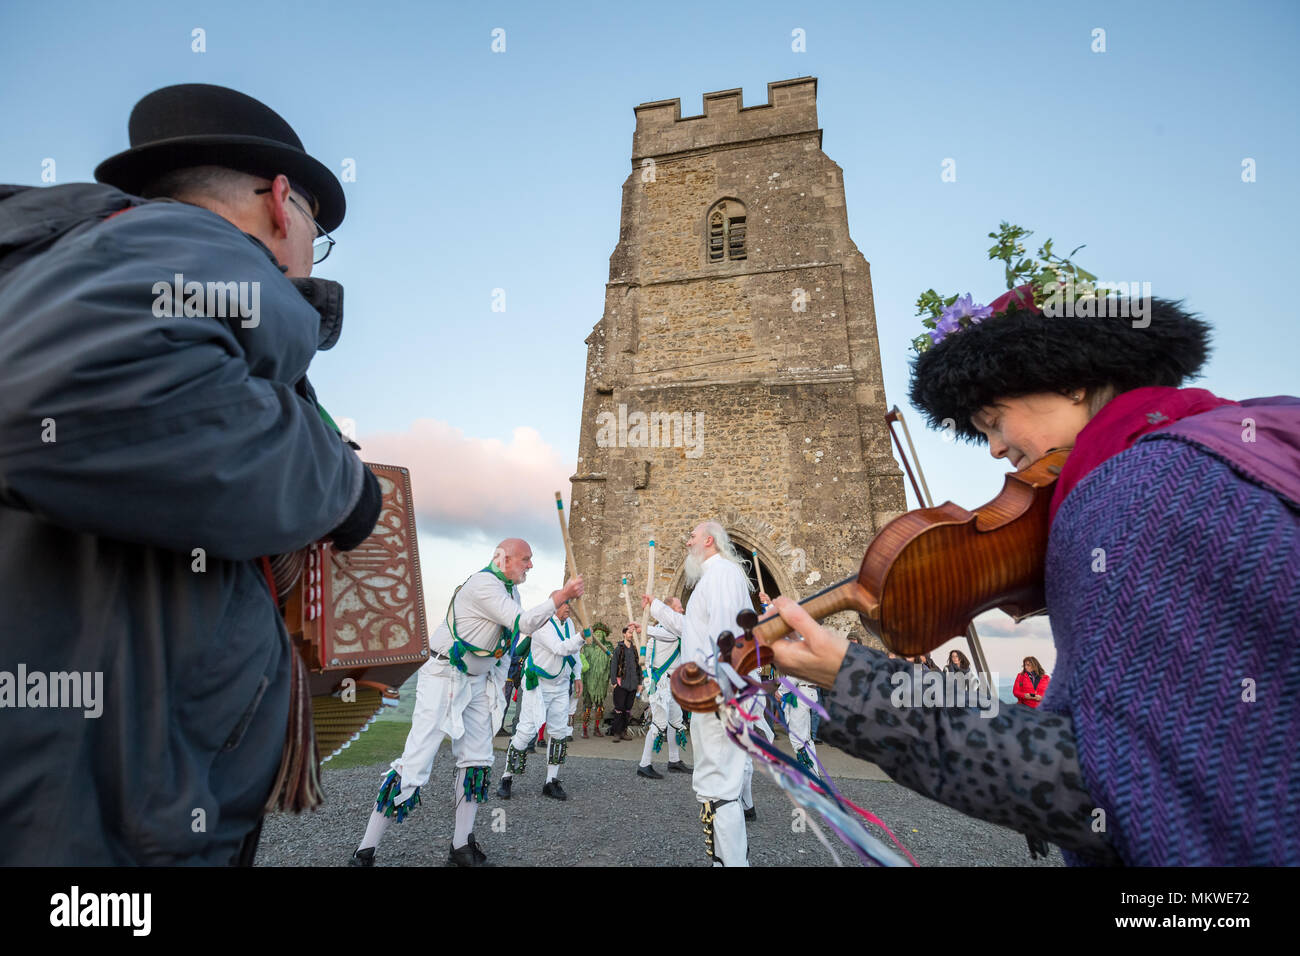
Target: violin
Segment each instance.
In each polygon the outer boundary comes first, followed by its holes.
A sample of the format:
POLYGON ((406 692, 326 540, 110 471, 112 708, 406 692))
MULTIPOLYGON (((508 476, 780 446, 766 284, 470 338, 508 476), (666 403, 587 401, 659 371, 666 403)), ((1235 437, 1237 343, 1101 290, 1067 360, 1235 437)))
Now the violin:
MULTIPOLYGON (((799 602, 815 620, 843 610, 856 610, 864 627, 900 656, 925 655, 952 638, 963 634, 977 615, 997 607, 1018 620, 1041 612, 1045 605, 1044 578, 1051 496, 1070 449, 1054 448, 1022 471, 1009 473, 998 496, 972 512, 949 502, 904 513, 884 526, 868 547, 858 574, 799 602)), ((738 614, 739 638, 726 631, 718 639, 719 658, 743 675, 772 661, 771 643, 790 633, 790 628, 777 613, 760 620, 751 609, 738 614)), ((671 684, 674 696, 685 710, 712 712, 719 704, 719 684, 694 662, 676 669, 671 684)))

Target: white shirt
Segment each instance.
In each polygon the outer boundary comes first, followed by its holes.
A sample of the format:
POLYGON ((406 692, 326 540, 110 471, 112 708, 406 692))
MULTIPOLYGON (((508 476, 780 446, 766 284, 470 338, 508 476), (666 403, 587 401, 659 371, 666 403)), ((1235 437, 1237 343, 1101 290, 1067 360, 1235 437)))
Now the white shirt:
MULTIPOLYGON (((684 626, 684 614, 677 612, 659 599, 653 599, 650 609, 652 614, 659 622, 659 628, 680 639, 684 626)), ((655 625, 647 629, 650 635, 654 635, 655 625)))
MULTIPOLYGON (((554 614, 556 609, 549 597, 542 603, 522 612, 518 585, 514 585, 512 594, 507 592, 504 582, 488 571, 480 571, 472 574, 453 599, 456 631, 461 640, 477 648, 490 651, 497 648, 502 628, 512 629, 518 619, 519 633, 526 634, 536 630, 554 614)), ((431 637, 430 648, 433 653, 447 655, 453 645, 450 612, 431 637)), ((497 657, 465 653, 464 660, 469 675, 476 676, 486 672, 498 662, 497 657)), ((502 659, 509 665, 509 647, 502 659)))
POLYGON ((672 631, 680 626, 683 663, 694 662, 712 673, 715 666, 708 661, 716 654, 718 634, 728 631, 737 636, 742 632, 735 620, 740 611, 753 609, 747 575, 738 565, 715 554, 704 561, 702 575, 693 592, 683 615, 678 615, 660 601, 655 601, 651 609, 658 620, 672 631))
POLYGON ((573 634, 569 621, 559 622, 554 616, 532 632, 531 654, 534 664, 546 673, 555 675, 556 679, 567 676, 564 672, 566 656, 573 656, 575 661, 574 675, 577 679, 581 674, 581 659, 579 653, 584 644, 584 638, 581 633, 573 634))
MULTIPOLYGON (((670 631, 667 627, 660 625, 650 625, 646 631, 650 640, 647 649, 647 664, 649 668, 663 667, 672 655, 680 642, 680 636, 670 631)), ((680 658, 674 664, 680 662, 680 658)))

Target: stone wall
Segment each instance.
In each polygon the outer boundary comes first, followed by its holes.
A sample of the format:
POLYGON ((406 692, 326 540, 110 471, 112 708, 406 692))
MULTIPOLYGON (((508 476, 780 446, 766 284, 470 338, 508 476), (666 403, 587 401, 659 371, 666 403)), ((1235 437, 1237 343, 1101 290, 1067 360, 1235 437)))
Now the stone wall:
POLYGON ((816 113, 816 79, 804 78, 770 84, 768 104, 744 108, 738 90, 706 95, 704 116, 681 118, 677 100, 637 106, 631 173, 624 185, 619 243, 611 257, 604 315, 586 341, 589 348, 578 469, 573 478, 571 520, 576 558, 588 581, 588 608, 615 627, 626 614, 619 591, 621 574, 631 573, 634 597, 644 590, 647 541, 657 539, 655 594, 679 593, 685 538, 698 521, 716 517, 774 570, 783 593, 805 596, 856 572, 864 550, 880 526, 905 508, 901 475, 889 448, 869 266, 849 236, 841 168, 822 152, 816 113), (721 199, 744 203, 746 218, 746 259, 710 263, 707 248, 707 212, 721 199), (639 430, 638 412, 669 426, 666 443, 649 429, 639 430))

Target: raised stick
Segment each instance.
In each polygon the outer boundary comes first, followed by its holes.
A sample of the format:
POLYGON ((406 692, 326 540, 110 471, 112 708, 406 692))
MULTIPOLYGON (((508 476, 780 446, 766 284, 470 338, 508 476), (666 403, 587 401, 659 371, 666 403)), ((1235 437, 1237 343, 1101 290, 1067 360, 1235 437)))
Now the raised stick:
POLYGON ((632 609, 629 590, 629 581, 627 575, 622 576, 622 592, 624 597, 628 615, 627 619, 629 623, 635 620, 635 616, 632 609))
POLYGON ((766 593, 766 588, 765 588, 762 576, 761 568, 758 561, 757 550, 752 550, 751 553, 754 560, 754 565, 759 591, 766 593))
MULTIPOLYGON (((653 597, 654 584, 655 542, 652 538, 649 543, 647 580, 645 593, 653 597)), ((650 614, 650 607, 648 603, 643 609, 640 625, 641 629, 639 639, 641 646, 645 646, 646 637, 650 614)))
MULTIPOLYGON (((555 496, 557 511, 565 549, 567 565, 576 577, 579 573, 573 554, 570 538, 563 506, 562 495, 560 491, 556 491, 555 496)), ((574 611, 585 634, 590 630, 588 624, 590 619, 586 612, 585 603, 583 597, 578 597, 574 606, 574 611)))

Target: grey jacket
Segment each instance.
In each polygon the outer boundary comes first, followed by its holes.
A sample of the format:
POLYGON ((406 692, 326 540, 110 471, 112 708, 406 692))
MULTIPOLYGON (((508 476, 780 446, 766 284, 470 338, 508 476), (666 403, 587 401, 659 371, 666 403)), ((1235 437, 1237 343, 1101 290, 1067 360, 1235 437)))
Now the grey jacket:
POLYGON ((261 815, 284 743, 290 643, 255 559, 301 547, 340 526, 360 497, 363 469, 358 457, 319 416, 304 375, 319 343, 319 316, 282 272, 267 249, 221 217, 189 204, 137 200, 107 186, 75 184, 40 189, 0 187, 0 672, 0 864, 228 863, 261 815), (257 324, 239 317, 158 317, 159 285, 179 274, 187 281, 259 283, 257 324), (88 674, 81 687, 92 692, 97 673, 103 685, 94 707, 70 706, 75 680, 33 675, 88 674))

